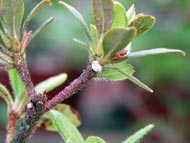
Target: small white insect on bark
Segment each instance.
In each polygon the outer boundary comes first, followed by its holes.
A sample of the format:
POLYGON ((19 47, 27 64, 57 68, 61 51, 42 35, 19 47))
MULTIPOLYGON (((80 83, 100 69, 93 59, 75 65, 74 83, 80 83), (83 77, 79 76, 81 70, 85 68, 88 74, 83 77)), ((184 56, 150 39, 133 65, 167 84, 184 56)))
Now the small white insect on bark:
POLYGON ((91 65, 94 72, 95 71, 97 73, 101 73, 103 69, 103 68, 99 61, 95 60, 96 61, 93 61, 91 65))

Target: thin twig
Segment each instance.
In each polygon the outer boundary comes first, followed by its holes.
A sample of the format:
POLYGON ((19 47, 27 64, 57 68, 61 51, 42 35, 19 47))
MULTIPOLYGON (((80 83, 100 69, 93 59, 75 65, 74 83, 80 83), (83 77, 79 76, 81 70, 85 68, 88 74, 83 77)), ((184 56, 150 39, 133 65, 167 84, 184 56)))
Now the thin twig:
POLYGON ((47 110, 50 109, 59 103, 60 103, 64 100, 68 98, 79 91, 80 90, 82 90, 86 85, 88 80, 93 77, 94 73, 91 67, 92 66, 87 66, 87 67, 79 77, 72 82, 71 82, 69 86, 68 86, 63 90, 60 92, 50 100, 46 103, 45 107, 47 110))
POLYGON ((31 77, 26 64, 24 59, 23 55, 19 53, 15 53, 14 56, 14 64, 18 72, 21 77, 21 78, 23 81, 26 88, 27 94, 32 98, 30 99, 34 99, 37 94, 35 91, 35 89, 33 83, 31 79, 31 77))

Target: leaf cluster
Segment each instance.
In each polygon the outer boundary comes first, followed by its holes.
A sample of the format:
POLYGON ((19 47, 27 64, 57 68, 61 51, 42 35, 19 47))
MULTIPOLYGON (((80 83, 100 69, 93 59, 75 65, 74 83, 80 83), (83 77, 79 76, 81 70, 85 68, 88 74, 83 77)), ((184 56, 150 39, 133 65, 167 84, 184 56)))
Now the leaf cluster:
MULTIPOLYGON (((111 0, 92 0, 92 4, 94 20, 94 24, 88 25, 80 13, 72 6, 62 1, 58 2, 72 13, 81 24, 88 38, 88 44, 74 37, 74 41, 86 47, 89 53, 89 62, 91 65, 95 61, 100 70, 94 70, 95 67, 92 68, 96 74, 96 78, 105 78, 109 80, 116 81, 128 79, 148 91, 153 93, 153 90, 139 80, 133 75, 135 71, 133 67, 127 59, 150 55, 166 53, 178 53, 185 55, 183 51, 175 49, 157 48, 159 49, 146 50, 134 52, 130 52, 132 40, 138 36, 145 33, 152 28, 155 22, 155 18, 153 16, 144 14, 143 13, 137 14, 133 5, 127 10, 118 2, 111 0)), ((51 5, 51 0, 43 0, 35 7, 32 10, 28 15, 25 20, 23 20, 24 8, 23 0, 0 0, 0 68, 8 71, 8 74, 13 91, 13 96, 4 85, 0 84, 0 97, 4 99, 8 106, 8 112, 15 111, 21 118, 24 113, 22 112, 29 101, 25 86, 18 72, 15 68, 15 62, 14 55, 18 53, 23 57, 25 54, 25 50, 34 37, 35 37, 51 23, 54 21, 55 17, 52 17, 47 20, 33 32, 28 29, 28 25, 33 17, 45 6, 51 5)), ((38 127, 43 127, 50 131, 58 131, 65 142, 76 143, 105 143, 105 141, 98 137, 90 136, 85 140, 80 133, 77 128, 81 124, 80 119, 76 111, 66 104, 59 104, 48 112, 44 114, 39 122, 38 127)), ((35 90, 38 95, 49 92, 60 85, 64 83, 67 78, 67 74, 63 73, 50 78, 42 82, 35 86, 35 90)), ((153 125, 149 125, 135 133, 135 134, 126 139, 123 143, 138 143, 153 127, 153 125)))

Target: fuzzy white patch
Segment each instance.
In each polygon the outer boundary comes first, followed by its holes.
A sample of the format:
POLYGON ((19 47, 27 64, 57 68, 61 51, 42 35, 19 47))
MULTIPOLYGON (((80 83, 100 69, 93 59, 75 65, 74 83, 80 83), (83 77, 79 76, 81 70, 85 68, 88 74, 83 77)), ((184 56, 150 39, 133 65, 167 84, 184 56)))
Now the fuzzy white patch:
POLYGON ((96 73, 101 73, 103 69, 102 65, 98 62, 100 61, 95 60, 97 61, 93 61, 91 66, 92 66, 93 71, 98 72, 96 73))

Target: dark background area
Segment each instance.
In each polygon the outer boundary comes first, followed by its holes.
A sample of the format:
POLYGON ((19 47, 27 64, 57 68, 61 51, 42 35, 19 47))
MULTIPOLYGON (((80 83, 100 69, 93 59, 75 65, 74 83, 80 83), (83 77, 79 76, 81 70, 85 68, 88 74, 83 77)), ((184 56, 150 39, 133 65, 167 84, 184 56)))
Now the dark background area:
MULTIPOLYGON (((101 80, 94 80, 90 82, 87 88, 64 102, 70 104, 79 111, 82 121, 82 125, 79 129, 83 132, 84 136, 93 135, 101 136, 109 143, 114 143, 121 142, 127 136, 131 134, 138 129, 150 123, 156 124, 152 133, 144 139, 143 143, 186 143, 190 142, 190 65, 189 56, 190 50, 190 1, 186 0, 156 0, 152 1, 146 0, 118 0, 128 9, 134 2, 137 13, 141 12, 155 16, 157 20, 156 24, 150 31, 134 40, 132 46, 132 51, 136 51, 144 49, 151 49, 160 47, 175 48, 183 50, 188 54, 184 57, 173 54, 158 55, 139 58, 129 61, 136 69, 135 76, 148 85, 154 90, 153 94, 149 93, 138 87, 129 81, 112 82, 101 80)), ((33 41, 27 49, 27 55, 28 63, 32 78, 35 84, 53 75, 63 72, 68 73, 68 79, 66 83, 48 94, 53 96, 62 89, 66 85, 80 74, 87 63, 88 56, 86 49, 77 44, 72 41, 73 37, 87 41, 84 31, 76 19, 66 10, 61 6, 57 4, 58 0, 54 0, 52 7, 47 7, 37 15, 35 17, 30 24, 31 29, 35 29, 46 19, 51 16, 56 16, 56 21, 47 29, 37 37, 33 41)), ((92 12, 89 0, 81 0, 75 1, 65 0, 81 12, 88 24, 93 23, 92 12)), ((61 143, 61 139, 58 134, 49 132, 39 129, 31 142, 34 143, 43 142, 52 143, 54 142, 61 143)), ((0 127, 2 130, 0 136, 0 142, 5 134, 6 114, 6 104, 0 99, 0 127)), ((0 71, 0 82, 4 84, 11 90, 6 72, 0 71)), ((38 0, 25 1, 27 9, 25 15, 40 1, 38 0)))

